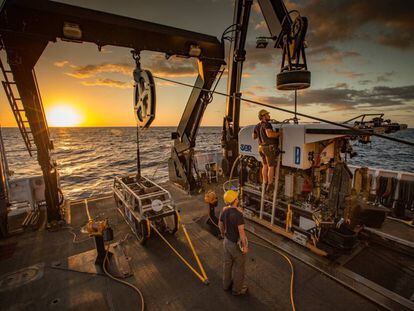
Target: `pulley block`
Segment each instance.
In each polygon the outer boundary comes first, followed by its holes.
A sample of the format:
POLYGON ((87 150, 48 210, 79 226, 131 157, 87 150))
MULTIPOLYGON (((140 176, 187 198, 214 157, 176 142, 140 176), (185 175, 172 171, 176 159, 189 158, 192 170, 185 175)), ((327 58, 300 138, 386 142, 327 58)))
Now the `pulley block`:
POLYGON ((142 70, 138 68, 135 69, 133 74, 135 83, 134 88, 134 111, 136 120, 138 124, 141 128, 148 128, 151 124, 155 118, 156 104, 156 96, 155 85, 152 73, 148 70, 142 70))

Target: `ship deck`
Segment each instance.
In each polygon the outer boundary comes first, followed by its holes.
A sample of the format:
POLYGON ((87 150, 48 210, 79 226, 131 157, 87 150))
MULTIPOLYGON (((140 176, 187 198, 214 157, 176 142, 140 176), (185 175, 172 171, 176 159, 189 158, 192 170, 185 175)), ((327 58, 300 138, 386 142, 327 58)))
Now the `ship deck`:
MULTIPOLYGON (((170 191, 207 273, 210 284, 205 285, 185 267, 159 237, 153 235, 144 247, 133 236, 122 243, 124 252, 128 258, 133 275, 125 280, 140 288, 145 298, 146 310, 291 310, 289 290, 290 282, 290 268, 281 256, 267 249, 251 244, 246 267, 247 283, 249 287, 249 294, 244 297, 236 297, 223 290, 221 284, 221 241, 211 234, 205 224, 207 208, 201 196, 189 196, 169 184, 164 186, 170 191)), ((20 286, 14 286, 16 280, 9 279, 9 284, 0 277, 0 310, 47 310, 51 309, 102 310, 120 310, 139 309, 140 303, 138 295, 131 289, 110 279, 104 275, 94 273, 94 243, 92 239, 75 244, 68 228, 53 232, 43 230, 27 232, 0 241, 0 275, 4 276, 8 273, 29 267, 34 267, 38 275, 20 286), (74 271, 73 267, 83 268, 84 272, 74 271), (62 263, 57 268, 56 262, 62 263)), ((379 310, 379 306, 361 295, 292 256, 295 273, 294 296, 297 310, 379 310)), ((92 215, 107 217, 114 230, 114 242, 122 240, 131 230, 118 212, 113 197, 92 198, 87 202, 92 215)), ((71 220, 70 225, 76 233, 87 221, 84 201, 73 202, 68 211, 71 220)), ((250 222, 249 227, 264 235, 274 242, 292 247, 299 253, 304 253, 309 255, 309 251, 250 222)), ((170 242, 188 258, 192 258, 191 251, 186 245, 183 233, 179 231, 175 237, 167 237, 170 242)), ((250 241, 259 240, 253 236, 249 236, 250 241)), ((362 267, 368 263, 363 262, 357 267, 362 267)), ((86 236, 80 236, 76 239, 83 240, 86 236)), ((195 264, 195 260, 189 260, 195 264)))

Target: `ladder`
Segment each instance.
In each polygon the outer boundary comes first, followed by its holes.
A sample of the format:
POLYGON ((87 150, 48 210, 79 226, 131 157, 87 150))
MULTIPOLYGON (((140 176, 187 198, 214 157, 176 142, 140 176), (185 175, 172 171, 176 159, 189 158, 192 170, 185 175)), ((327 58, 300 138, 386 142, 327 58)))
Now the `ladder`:
MULTIPOLYGON (((31 157, 35 150, 32 132, 30 131, 29 122, 27 119, 23 105, 22 100, 19 95, 17 96, 14 94, 12 86, 16 86, 16 82, 8 79, 10 74, 13 78, 12 70, 6 70, 0 57, 0 68, 3 75, 3 79, 2 84, 5 91, 6 96, 8 100, 14 116, 23 139, 26 147, 31 157)), ((17 87, 15 88, 17 93, 18 93, 17 87)))

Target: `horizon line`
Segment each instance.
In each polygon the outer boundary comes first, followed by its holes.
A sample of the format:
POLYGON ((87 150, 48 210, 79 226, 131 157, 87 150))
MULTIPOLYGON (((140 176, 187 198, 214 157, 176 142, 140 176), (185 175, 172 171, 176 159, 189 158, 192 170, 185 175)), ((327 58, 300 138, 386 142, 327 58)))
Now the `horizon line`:
MULTIPOLYGON (((137 126, 131 125, 126 125, 122 126, 116 125, 112 126, 108 125, 106 126, 48 126, 48 128, 112 128, 116 127, 123 128, 129 127, 127 128, 134 128, 137 126)), ((178 125, 158 125, 154 126, 150 126, 150 128, 159 127, 178 127, 178 125)), ((202 125, 204 126, 199 126, 202 127, 222 127, 222 125, 202 125)), ((17 129, 20 127, 16 126, 0 126, 0 128, 13 128, 17 129)))
MULTIPOLYGON (((63 128, 61 129, 72 128, 122 128, 136 128, 136 126, 132 125, 125 125, 121 126, 117 125, 112 126, 108 125, 106 126, 48 126, 49 129, 58 129, 63 128)), ((150 128, 165 128, 178 127, 178 125, 158 125, 154 126, 150 126, 150 128)), ((0 128, 5 129, 19 129, 19 127, 17 126, 1 126, 0 124, 0 128)), ((199 127, 201 128, 214 127, 222 127, 222 125, 203 125, 199 127)), ((247 125, 240 125, 241 127, 251 125, 253 124, 249 124, 247 125)), ((414 129, 414 127, 407 127, 407 129, 414 129)), ((320 122, 315 122, 318 123, 322 123, 320 122)))

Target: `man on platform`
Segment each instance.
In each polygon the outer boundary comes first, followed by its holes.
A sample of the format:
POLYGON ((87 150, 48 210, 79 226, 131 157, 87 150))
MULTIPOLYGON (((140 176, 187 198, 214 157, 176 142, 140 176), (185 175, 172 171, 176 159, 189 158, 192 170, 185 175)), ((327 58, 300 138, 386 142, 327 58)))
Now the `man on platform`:
POLYGON ((255 127, 253 135, 253 139, 258 139, 259 143, 259 153, 262 159, 262 179, 265 186, 266 192, 272 192, 274 188, 274 180, 275 168, 277 161, 277 157, 279 153, 279 137, 281 134, 281 130, 278 132, 274 131, 270 122, 270 113, 263 109, 258 112, 258 117, 260 121, 255 127))

